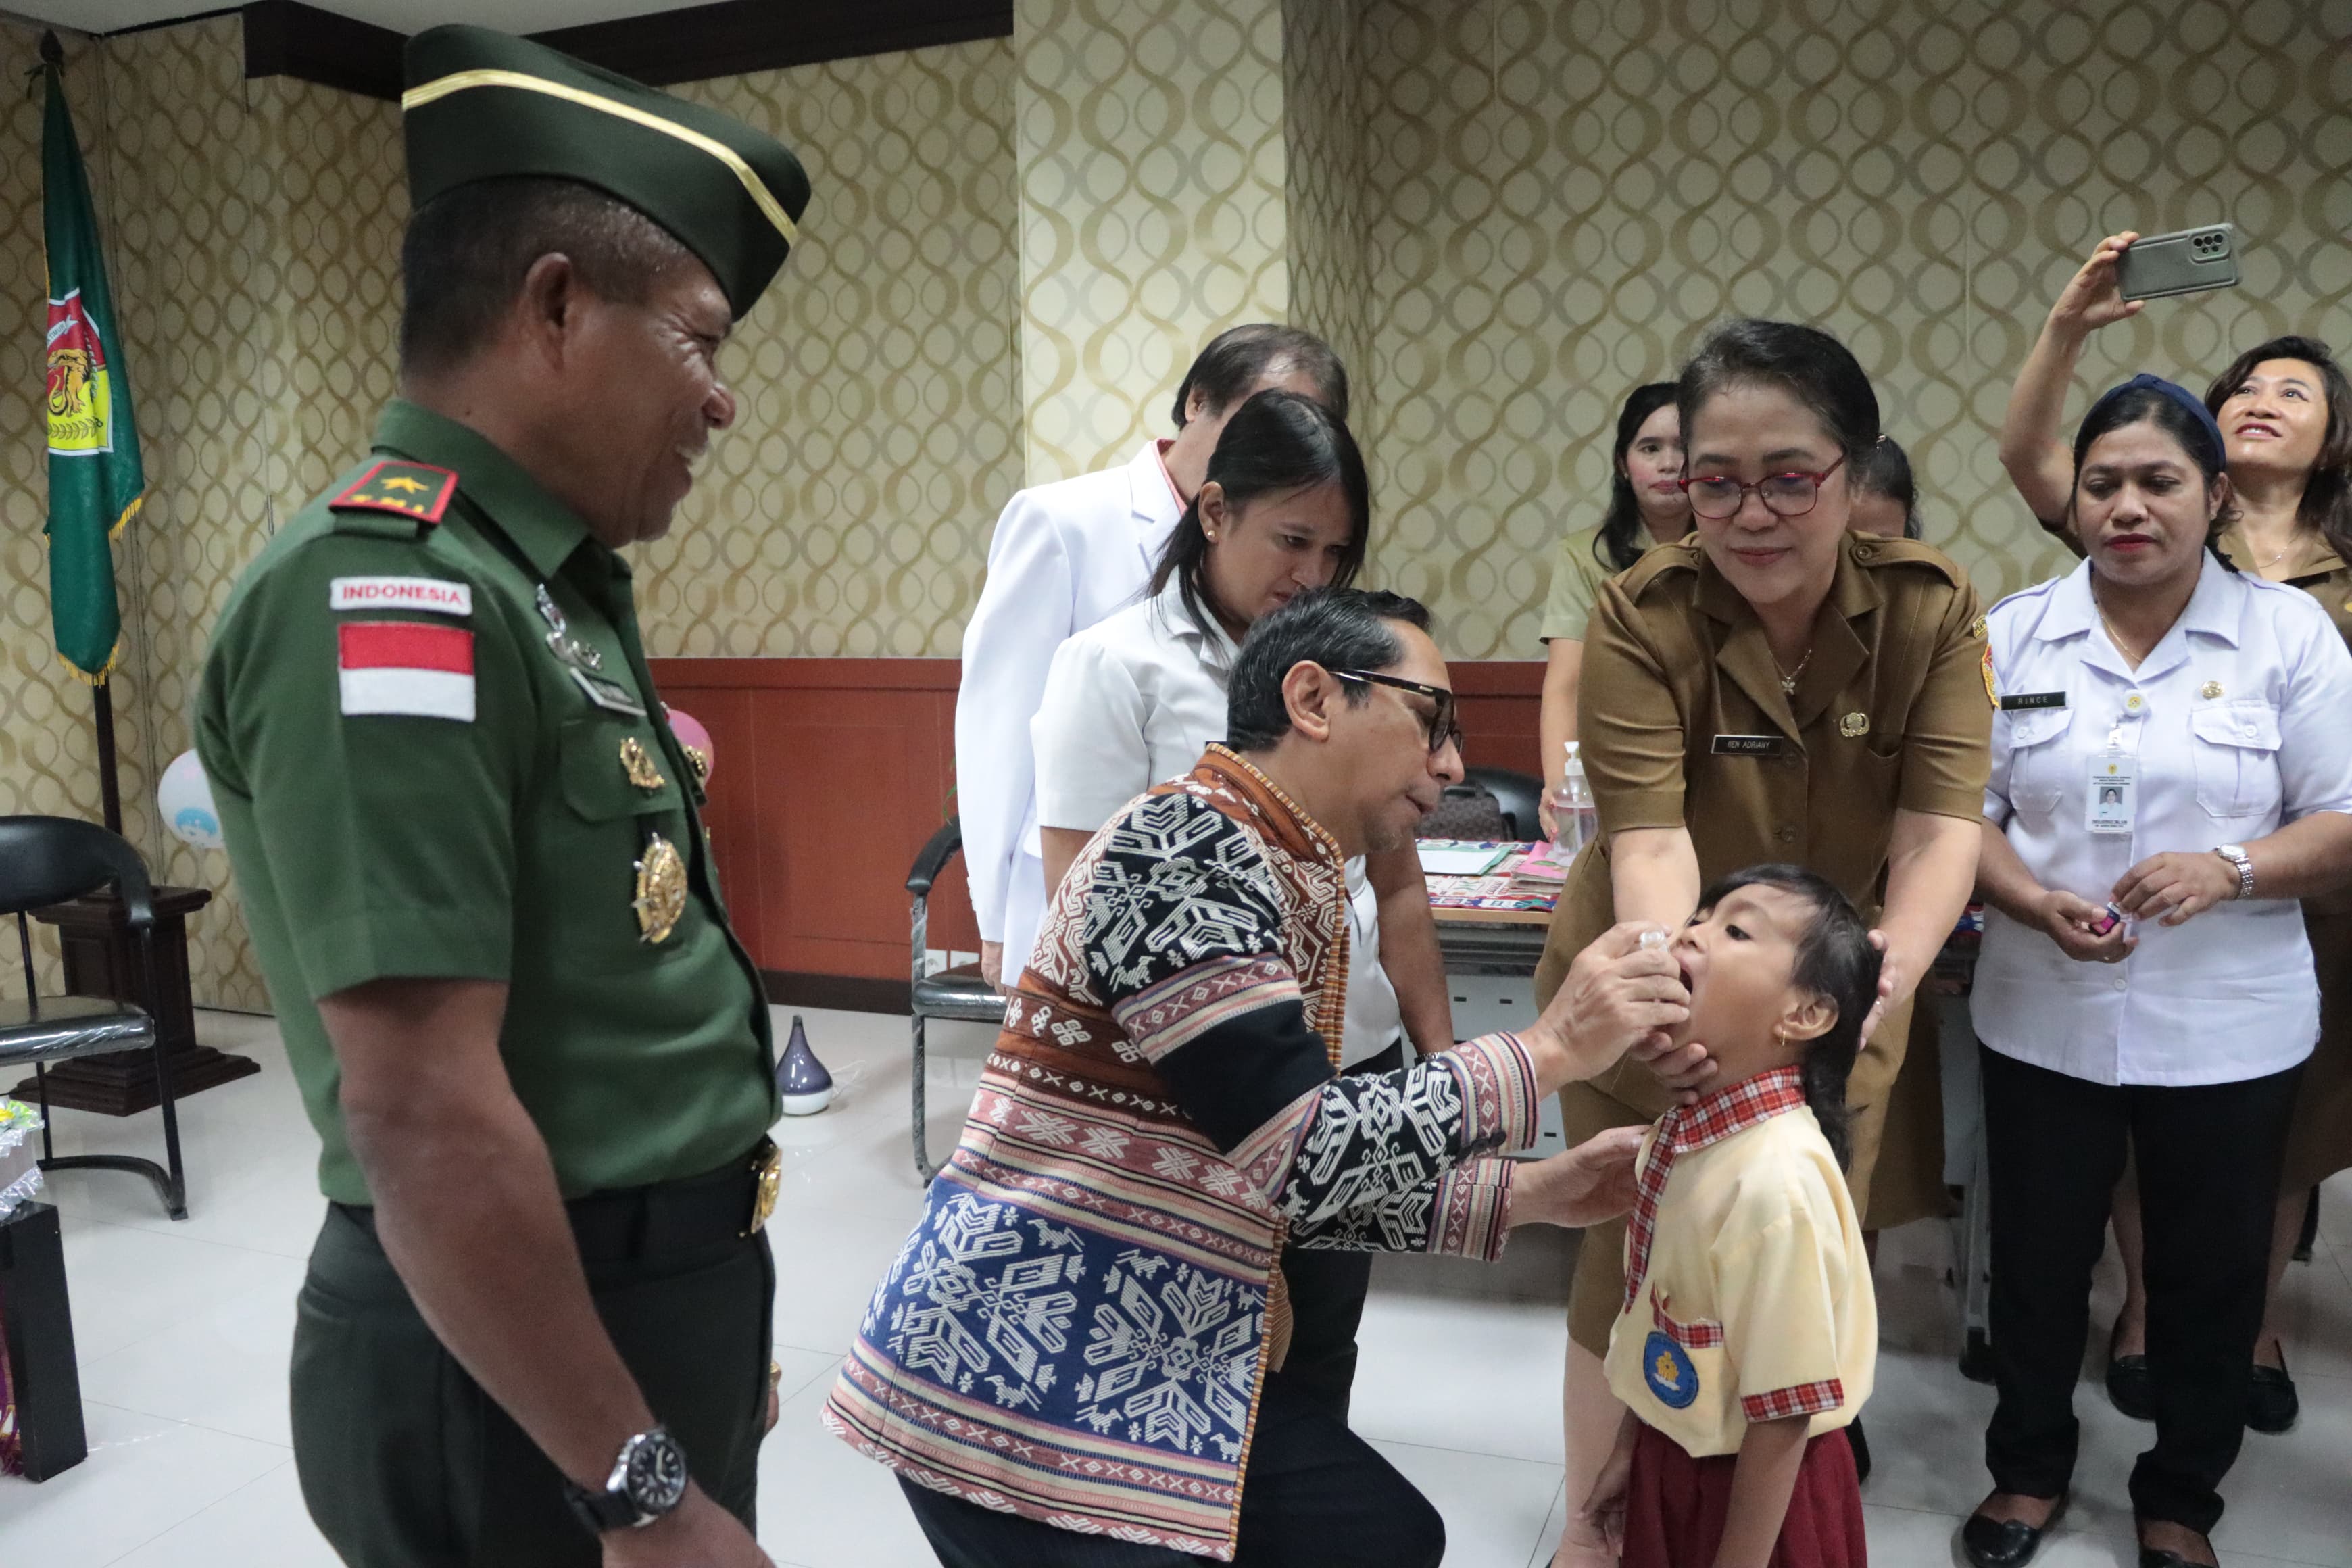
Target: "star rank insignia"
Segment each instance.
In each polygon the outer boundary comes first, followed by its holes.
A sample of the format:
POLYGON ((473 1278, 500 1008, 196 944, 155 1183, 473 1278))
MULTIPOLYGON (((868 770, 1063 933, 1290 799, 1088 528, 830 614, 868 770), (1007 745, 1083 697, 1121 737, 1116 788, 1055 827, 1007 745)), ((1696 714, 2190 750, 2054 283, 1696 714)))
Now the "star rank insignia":
POLYGON ((389 458, 374 464, 355 482, 328 502, 331 510, 359 510, 389 512, 431 525, 440 522, 459 483, 456 472, 429 465, 389 458))

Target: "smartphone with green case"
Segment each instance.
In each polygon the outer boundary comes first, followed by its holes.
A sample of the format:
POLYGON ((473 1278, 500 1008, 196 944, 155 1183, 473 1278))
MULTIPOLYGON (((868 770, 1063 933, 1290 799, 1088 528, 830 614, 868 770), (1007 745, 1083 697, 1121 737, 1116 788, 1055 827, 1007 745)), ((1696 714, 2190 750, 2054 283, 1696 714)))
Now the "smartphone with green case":
POLYGON ((2235 227, 2226 221, 2136 240, 2119 256, 2116 273, 2119 296, 2127 300, 2167 297, 2237 285, 2240 280, 2235 227))

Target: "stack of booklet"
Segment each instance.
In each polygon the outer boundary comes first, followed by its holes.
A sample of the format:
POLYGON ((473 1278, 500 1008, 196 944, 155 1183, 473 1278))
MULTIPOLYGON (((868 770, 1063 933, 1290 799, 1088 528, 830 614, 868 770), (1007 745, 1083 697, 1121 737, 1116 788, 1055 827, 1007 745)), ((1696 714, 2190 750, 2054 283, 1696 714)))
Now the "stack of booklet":
POLYGON ((1511 868, 1510 887, 1514 892, 1556 896, 1563 887, 1573 855, 1559 856, 1559 846, 1551 843, 1539 843, 1529 847, 1528 852, 1511 868))

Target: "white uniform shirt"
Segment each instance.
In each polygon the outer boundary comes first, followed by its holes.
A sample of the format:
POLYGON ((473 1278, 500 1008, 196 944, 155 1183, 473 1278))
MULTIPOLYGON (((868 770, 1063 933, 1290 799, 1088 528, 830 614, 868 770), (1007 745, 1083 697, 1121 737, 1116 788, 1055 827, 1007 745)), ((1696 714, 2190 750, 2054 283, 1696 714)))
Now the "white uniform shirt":
MULTIPOLYGON (((1227 737, 1227 686, 1237 648, 1221 626, 1196 622, 1173 579, 1162 592, 1070 637, 1055 653, 1033 725, 1038 824, 1092 833, 1151 785, 1190 773, 1209 744, 1227 737)), ((1349 986, 1340 1060, 1347 1067, 1377 1056, 1397 1038, 1402 1029, 1399 1000, 1381 964, 1378 900, 1360 856, 1346 861, 1350 918, 1349 986)))
POLYGON ((1183 510, 1157 442, 1148 442, 1126 466, 1021 490, 1008 503, 992 537, 985 584, 964 633, 956 718, 957 804, 975 914, 982 939, 1004 944, 1004 980, 1014 984, 1031 953, 1045 900, 1034 808, 1030 721, 1037 710, 1053 655, 1066 637, 1140 597, 1152 566, 1183 510))
MULTIPOLYGON (((2319 605, 2300 590, 2230 572, 2209 555, 2185 612, 2135 672, 2113 647, 2091 595, 2091 565, 2001 601, 1989 615, 1989 660, 2005 708, 1995 715, 1985 811, 2039 882, 2102 905, 2128 868, 2155 854, 2250 842, 2316 811, 2352 812, 2352 658, 2319 605), (2137 795, 2129 834, 2087 831, 2091 773, 2114 733, 2133 761, 2137 795)), ((1990 910, 1971 998, 1975 1029, 1985 1045, 2014 1058, 2099 1084, 2189 1085, 2242 1081, 2284 1070, 2312 1053, 2319 1020, 2314 963, 2296 901, 2264 896, 2258 884, 2254 900, 2223 903, 2173 929, 2153 920, 2137 923, 2137 949, 2119 964, 2074 962, 2046 935, 1990 910)))

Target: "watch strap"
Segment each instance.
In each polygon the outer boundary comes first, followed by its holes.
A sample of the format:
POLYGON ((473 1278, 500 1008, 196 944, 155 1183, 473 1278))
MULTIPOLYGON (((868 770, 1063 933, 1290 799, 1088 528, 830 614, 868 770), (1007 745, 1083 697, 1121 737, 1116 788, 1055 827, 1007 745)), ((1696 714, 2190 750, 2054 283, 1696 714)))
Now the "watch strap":
POLYGON ((2249 856, 2242 846, 2225 845, 2215 847, 2215 854, 2231 866, 2238 875, 2238 888, 2235 897, 2239 900, 2251 899, 2253 895, 2255 881, 2254 871, 2249 856))

